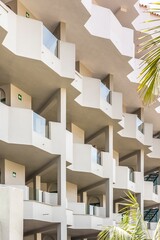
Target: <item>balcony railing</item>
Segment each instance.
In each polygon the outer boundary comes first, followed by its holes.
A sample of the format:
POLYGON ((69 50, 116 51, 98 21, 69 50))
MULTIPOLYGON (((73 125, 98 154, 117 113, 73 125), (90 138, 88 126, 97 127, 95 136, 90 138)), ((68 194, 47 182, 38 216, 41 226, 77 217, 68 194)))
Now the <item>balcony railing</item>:
POLYGON ((153 185, 153 191, 156 195, 158 192, 158 185, 153 185))
POLYGON ((44 25, 43 28, 43 43, 46 48, 56 56, 58 57, 58 40, 44 25))
POLYGON ((106 102, 110 104, 111 102, 111 101, 110 97, 111 99, 110 94, 111 92, 110 91, 102 82, 100 88, 101 86, 101 94, 102 98, 106 100, 106 102))
POLYGON ((137 127, 139 131, 143 134, 144 132, 144 124, 141 119, 140 120, 137 116, 137 127))
POLYGON ((40 135, 44 137, 48 137, 49 133, 48 135, 48 127, 46 123, 46 119, 34 112, 33 113, 33 131, 34 131, 40 135))
POLYGON ((134 182, 134 170, 130 168, 129 169, 129 180, 133 182, 134 182))

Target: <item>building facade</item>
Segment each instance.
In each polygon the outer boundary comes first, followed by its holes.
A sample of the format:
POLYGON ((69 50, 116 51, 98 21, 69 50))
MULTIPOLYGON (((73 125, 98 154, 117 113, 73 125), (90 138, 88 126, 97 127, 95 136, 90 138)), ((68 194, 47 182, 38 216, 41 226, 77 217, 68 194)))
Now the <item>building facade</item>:
POLYGON ((144 19, 158 17, 145 12, 143 1, 131 0, 129 2, 116 0, 112 1, 100 0, 5 0, 0 2, 0 240, 95 240, 99 232, 106 226, 118 223, 121 219, 119 211, 123 204, 123 199, 125 192, 130 191, 136 195, 143 215, 148 227, 151 232, 155 227, 159 218, 160 194, 160 126, 159 105, 158 101, 148 108, 144 108, 137 93, 137 78, 139 74, 140 56, 137 52, 137 42, 144 19))

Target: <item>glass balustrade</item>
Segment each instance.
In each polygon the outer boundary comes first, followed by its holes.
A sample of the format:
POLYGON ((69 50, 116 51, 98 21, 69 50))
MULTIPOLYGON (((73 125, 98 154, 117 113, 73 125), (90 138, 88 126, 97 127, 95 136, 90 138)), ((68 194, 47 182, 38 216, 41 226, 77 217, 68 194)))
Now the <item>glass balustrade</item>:
POLYGON ((158 192, 158 187, 159 186, 155 185, 153 187, 153 191, 156 195, 158 192))
POLYGON ((33 131, 34 131, 40 135, 44 137, 46 137, 49 135, 47 134, 48 132, 47 130, 46 119, 34 112, 33 113, 33 131))
POLYGON ((101 162, 101 151, 99 151, 95 146, 94 149, 92 152, 92 162, 96 164, 102 165, 101 162))
POLYGON ((129 180, 133 182, 134 182, 134 170, 130 168, 129 169, 129 180))
POLYGON ((89 205, 88 208, 88 214, 91 215, 95 215, 95 206, 91 205, 89 205))
POLYGON ((101 160, 101 153, 98 149, 97 154, 97 164, 102 165, 101 160))
POLYGON ((106 99, 104 100, 110 104, 111 102, 110 95, 110 91, 102 82, 100 88, 101 86, 101 97, 104 99, 106 99))
POLYGON ((144 124, 141 119, 140 120, 137 116, 137 122, 136 123, 138 130, 142 133, 144 133, 144 124))
POLYGON ((43 43, 46 48, 52 53, 56 56, 58 57, 58 40, 44 25, 43 27, 43 43))

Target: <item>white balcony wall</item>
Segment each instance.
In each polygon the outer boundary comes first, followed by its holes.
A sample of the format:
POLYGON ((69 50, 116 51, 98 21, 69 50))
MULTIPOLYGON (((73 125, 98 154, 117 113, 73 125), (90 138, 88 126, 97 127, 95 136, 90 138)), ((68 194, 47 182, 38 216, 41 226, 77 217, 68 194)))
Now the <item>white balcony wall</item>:
POLYGON ((73 163, 73 134, 71 132, 67 131, 66 132, 66 161, 70 163, 73 163))
POLYGON ((116 181, 114 185, 114 188, 118 188, 122 189, 120 188, 124 189, 128 189, 129 173, 129 169, 128 167, 116 166, 116 181), (123 179, 122 177, 123 175, 123 179))
POLYGON ((73 224, 73 211, 67 209, 66 212, 66 217, 67 225, 70 226, 68 225, 72 226, 73 224))
POLYGON ((102 82, 98 79, 87 77, 83 77, 83 105, 87 107, 100 108, 100 82, 102 82))
POLYGON ((134 182, 130 180, 130 175, 131 173, 129 168, 124 166, 116 166, 116 180, 114 185, 114 188, 123 189, 127 189, 134 192, 138 193, 143 191, 143 174, 140 172, 133 172, 134 176, 134 182), (123 175, 123 179, 122 177, 123 175))
POLYGON ((85 172, 91 172, 99 176, 103 177, 104 176, 104 172, 103 166, 97 163, 97 149, 92 147, 92 145, 86 144, 74 144, 73 147, 73 164, 70 168, 73 170, 85 172))
POLYGON ((110 9, 104 8, 100 6, 96 5, 92 5, 92 8, 90 8, 90 12, 91 16, 90 18, 85 25, 86 28, 90 33, 91 34, 95 36, 104 38, 110 40, 113 44, 118 50, 121 54, 126 56, 133 57, 134 51, 133 35, 133 31, 134 30, 123 27, 115 16, 110 9))
MULTIPOLYGON (((121 119, 122 117, 122 94, 117 92, 112 92, 98 79, 93 78, 89 77, 84 77, 80 78, 79 76, 80 79, 76 81, 78 82, 79 81, 80 88, 79 88, 82 93, 76 98, 76 101, 83 106, 87 107, 96 108, 100 109, 109 116, 114 119, 121 119), (92 85, 92 89, 91 91, 91 87, 92 85), (82 85, 82 90, 81 88, 82 85)), ((77 87, 75 83, 76 89, 77 87)))
POLYGON ((153 182, 145 181, 144 182, 144 197, 143 195, 144 200, 152 201, 157 202, 159 202, 159 198, 157 193, 156 195, 153 191, 153 182))
POLYGON ((60 222, 63 220, 64 216, 64 208, 63 208, 59 206, 55 206, 47 205, 43 203, 41 203, 34 201, 25 201, 24 204, 24 219, 36 220, 38 221, 55 222, 60 222))
POLYGON ((46 204, 53 205, 54 206, 58 205, 58 194, 56 193, 43 192, 42 195, 42 201, 46 204))
POLYGON ((160 158, 160 139, 153 138, 152 140, 153 142, 151 150, 153 150, 147 155, 151 158, 160 158))
POLYGON ((124 137, 133 138, 137 139, 140 142, 145 145, 152 145, 152 143, 153 125, 148 123, 144 123, 138 118, 136 114, 132 114, 124 113, 123 119, 122 120, 119 124, 124 128, 123 130, 119 131, 119 134, 124 137), (141 132, 139 128, 142 128, 142 130, 141 132))
POLYGON ((142 60, 134 58, 132 58, 129 62, 129 63, 133 69, 133 71, 127 75, 128 79, 132 82, 134 83, 138 83, 140 79, 139 76, 139 75, 141 71, 140 65, 142 62, 142 60))
POLYGON ((106 216, 106 208, 102 207, 95 207, 95 216, 105 218, 106 216))
POLYGON ((68 202, 68 209, 72 210, 73 212, 73 214, 78 214, 76 215, 82 214, 86 214, 86 204, 84 203, 72 202, 68 202))
POLYGON ((13 143, 22 144, 30 144, 32 141, 32 110, 19 108, 9 108, 9 137, 8 141, 13 143))
POLYGON ((137 121, 137 116, 133 114, 124 113, 124 120, 123 125, 124 129, 119 132, 121 136, 125 137, 136 138, 137 121))
POLYGON ((61 72, 61 66, 60 59, 55 56, 48 48, 43 45, 42 44, 41 59, 47 66, 48 66, 52 69, 56 69, 56 71, 59 75, 61 72))
POLYGON ((51 50, 44 46, 43 41, 43 35, 46 33, 42 30, 44 29, 43 23, 34 19, 26 18, 27 17, 18 16, 14 13, 1 2, 0 9, 0 25, 7 33, 5 38, 3 42, 3 45, 15 54, 19 56, 25 57, 42 61, 62 77, 74 78, 75 72, 75 45, 70 43, 65 42, 56 40, 55 44, 57 44, 58 50, 58 56, 55 56, 55 53, 51 52, 51 50))
POLYGON ((82 93, 83 89, 83 78, 76 70, 75 72, 75 76, 74 81, 70 84, 75 88, 81 93, 82 93))
POLYGON ((42 22, 31 19, 25 18, 26 17, 17 16, 16 36, 16 53, 17 55, 24 56, 30 58, 39 60, 41 58, 42 40, 43 35, 42 29, 43 31, 43 26, 42 22))
POLYGON ((0 139, 4 139, 2 140, 7 142, 8 141, 9 131, 9 127, 8 129, 9 123, 9 108, 5 105, 1 103, 0 104, 0 117, 1 115, 0 120, 0 139))
MULTIPOLYGON (((39 133, 39 128, 43 130, 44 129, 45 131, 45 125, 43 124, 38 124, 38 130, 36 127, 34 130, 33 125, 35 124, 34 119, 34 114, 32 110, 28 109, 8 107, 7 105, 0 103, 0 112, 1 116, 0 121, 0 140, 10 143, 28 145, 32 145, 50 153, 55 154, 60 154, 62 150, 62 136, 64 136, 65 142, 64 140, 64 144, 68 137, 68 142, 72 142, 72 135, 70 134, 67 135, 66 130, 63 128, 61 123, 57 123, 51 122, 49 124, 49 137, 51 137, 51 139, 45 137, 45 132, 41 131, 39 133), (66 135, 66 140, 65 138, 66 135)), ((68 158, 71 162, 72 160, 72 152, 71 154, 72 149, 71 148, 67 150, 68 158)), ((41 119, 41 116, 37 115, 39 116, 37 117, 41 119)))
POLYGON ((104 226, 111 225, 113 224, 113 221, 111 219, 107 218, 103 218, 94 216, 86 215, 74 215, 74 221, 73 228, 76 229, 89 229, 100 230, 104 229, 104 226))

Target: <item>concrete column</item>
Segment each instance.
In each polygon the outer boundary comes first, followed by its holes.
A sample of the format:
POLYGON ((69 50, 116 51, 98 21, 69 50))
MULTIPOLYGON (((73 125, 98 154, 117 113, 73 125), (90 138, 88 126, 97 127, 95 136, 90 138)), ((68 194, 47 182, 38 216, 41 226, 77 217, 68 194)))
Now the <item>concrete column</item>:
POLYGON ((62 22, 60 22, 54 31, 54 37, 55 35, 58 39, 63 41, 66 42, 66 23, 62 22))
POLYGON ((105 130, 105 148, 104 148, 106 153, 107 152, 109 152, 113 157, 113 126, 109 125, 111 126, 107 126, 105 130))
POLYGON ((3 240, 22 240, 23 238, 23 191, 19 189, 8 187, 1 187, 0 190, 0 239, 3 240))
POLYGON ((40 233, 36 233, 34 236, 34 240, 42 240, 42 234, 40 233))
POLYGON ((58 100, 58 104, 57 117, 58 122, 61 122, 66 130, 66 89, 62 88, 60 89, 59 90, 59 91, 57 95, 58 100))
POLYGON ((87 192, 82 192, 80 195, 80 201, 86 203, 87 205, 88 200, 87 196, 87 192))
POLYGON ((107 179, 105 184, 106 186, 106 217, 112 217, 113 213, 113 192, 112 181, 109 179, 107 179))
POLYGON ((64 169, 64 163, 63 158, 61 155, 58 160, 58 164, 57 162, 58 167, 57 172, 58 170, 57 180, 58 196, 58 205, 60 205, 66 208, 66 169, 64 169))
MULTIPOLYGON (((139 150, 137 154, 137 167, 136 165, 137 169, 136 170, 142 173, 143 177, 144 175, 144 150, 139 150)), ((142 188, 142 192, 138 194, 137 195, 137 200, 139 204, 141 213, 143 217, 144 211, 144 207, 143 194, 143 190, 142 188)))
POLYGON ((57 232, 57 240, 67 240, 67 225, 65 221, 63 222, 59 224, 58 223, 57 232))
POLYGON ((135 196, 137 197, 137 201, 139 205, 142 216, 144 215, 144 206, 143 193, 139 193, 135 196))
POLYGON ((38 201, 40 200, 39 195, 39 191, 41 188, 41 176, 36 176, 33 178, 33 182, 34 194, 34 199, 38 201))
POLYGON ((139 150, 137 153, 137 166, 135 167, 137 167, 136 171, 142 172, 144 175, 144 150, 139 150))

